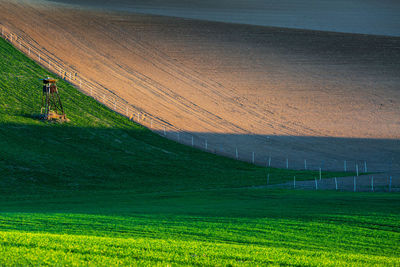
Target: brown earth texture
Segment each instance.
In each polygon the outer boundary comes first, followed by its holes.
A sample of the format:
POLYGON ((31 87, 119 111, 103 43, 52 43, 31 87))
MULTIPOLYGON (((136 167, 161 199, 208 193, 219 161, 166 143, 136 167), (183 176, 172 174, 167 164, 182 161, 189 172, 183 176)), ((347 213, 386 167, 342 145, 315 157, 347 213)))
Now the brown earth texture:
POLYGON ((356 163, 363 167, 367 161, 369 171, 383 171, 399 175, 400 164, 400 37, 394 37, 340 33, 243 25, 121 12, 109 12, 41 1, 29 0, 10 1, 0 0, 0 24, 10 30, 27 38, 67 64, 74 67, 80 75, 87 77, 144 111, 184 131, 206 140, 216 153, 234 155, 236 147, 240 158, 250 160, 254 152, 255 162, 266 165, 271 156, 271 165, 277 167, 303 168, 307 159, 308 168, 317 168, 342 170, 345 159, 348 170, 354 169, 356 163))

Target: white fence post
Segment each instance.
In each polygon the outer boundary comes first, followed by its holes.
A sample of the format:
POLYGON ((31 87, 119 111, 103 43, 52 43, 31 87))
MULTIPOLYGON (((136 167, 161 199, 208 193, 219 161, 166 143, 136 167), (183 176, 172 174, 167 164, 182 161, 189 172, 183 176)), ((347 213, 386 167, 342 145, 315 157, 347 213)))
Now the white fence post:
POLYGON ((347 172, 347 163, 345 159, 344 162, 344 172, 347 172))
POLYGON ((356 176, 354 176, 354 192, 356 192, 356 176))
POLYGON ((208 147, 208 143, 206 138, 205 143, 205 148, 207 151, 208 147))
POLYGON ((294 190, 296 187, 296 177, 294 175, 294 182, 293 180, 294 185, 293 183, 294 186, 294 190))
POLYGON ((389 185, 389 192, 391 192, 392 186, 392 176, 390 176, 389 185))
POLYGON ((255 152, 252 152, 252 162, 254 165, 255 161, 255 152))
POLYGON ((315 178, 315 189, 318 190, 318 185, 317 178, 315 178))
POLYGON ((238 160, 238 149, 236 146, 235 150, 236 160, 238 160))
POLYGON ((271 167, 271 156, 269 156, 268 163, 268 167, 271 167))
POLYGON ((357 178, 359 175, 359 170, 357 162, 356 164, 356 172, 357 178))
POLYGON ((287 157, 286 159, 286 169, 290 168, 289 167, 289 162, 287 157))
POLYGON ((374 176, 372 176, 371 181, 371 191, 374 192, 374 176))
POLYGON ((365 160, 364 165, 364 170, 366 174, 368 172, 367 167, 367 163, 365 160))
POLYGON ((322 171, 320 167, 319 169, 319 178, 321 181, 322 177, 322 171))
POLYGON ((194 145, 194 137, 192 135, 191 140, 191 144, 193 148, 194 145))
POLYGON ((308 160, 304 159, 304 169, 307 170, 307 161, 308 160))
POLYGON ((338 188, 337 177, 335 177, 335 189, 338 190, 338 188))

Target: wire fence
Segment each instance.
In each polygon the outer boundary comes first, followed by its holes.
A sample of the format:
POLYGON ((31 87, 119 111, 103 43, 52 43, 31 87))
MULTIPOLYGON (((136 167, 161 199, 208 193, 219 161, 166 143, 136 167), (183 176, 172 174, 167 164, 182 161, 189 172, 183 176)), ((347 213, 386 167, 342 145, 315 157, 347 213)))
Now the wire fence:
POLYGON ((1 36, 19 50, 38 63, 61 78, 73 85, 85 94, 93 98, 118 113, 164 137, 208 152, 259 165, 269 167, 303 170, 316 170, 321 173, 330 170, 356 173, 357 175, 371 171, 387 171, 392 169, 392 161, 384 166, 380 164, 373 166, 365 160, 334 160, 326 161, 314 159, 306 159, 302 160, 281 156, 274 156, 270 153, 258 154, 241 149, 240 145, 235 147, 229 146, 222 147, 221 144, 213 143, 206 139, 200 136, 190 132, 184 131, 160 118, 146 112, 141 108, 131 104, 103 86, 87 77, 82 76, 74 67, 70 66, 38 44, 35 40, 28 36, 16 34, 0 24, 1 30, 1 36))
POLYGON ((300 181, 296 180, 295 175, 292 181, 281 184, 277 183, 273 184, 274 183, 269 184, 270 180, 266 182, 266 188, 285 189, 317 190, 333 190, 342 191, 365 192, 400 192, 400 176, 395 174, 390 175, 384 174, 376 174, 372 175, 368 175, 345 177, 339 177, 323 179, 314 178, 314 180, 300 181))

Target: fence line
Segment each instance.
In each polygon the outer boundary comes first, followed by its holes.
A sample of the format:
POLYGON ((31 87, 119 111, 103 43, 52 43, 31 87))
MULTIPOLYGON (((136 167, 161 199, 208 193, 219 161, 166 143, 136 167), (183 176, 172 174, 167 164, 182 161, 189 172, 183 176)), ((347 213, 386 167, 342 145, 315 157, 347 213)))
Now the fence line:
POLYGON ((106 88, 89 78, 83 76, 74 68, 65 64, 61 59, 47 51, 36 42, 28 36, 21 36, 10 31, 0 24, 2 37, 22 52, 64 80, 75 86, 80 91, 118 113, 162 136, 193 147, 209 152, 263 166, 292 169, 319 171, 319 178, 323 177, 323 171, 330 170, 335 170, 347 172, 352 171, 359 173, 368 171, 366 161, 332 160, 329 162, 306 159, 297 162, 287 157, 271 156, 271 151, 262 155, 258 155, 254 152, 248 152, 240 151, 237 146, 234 148, 225 148, 211 143, 206 139, 180 129, 172 125, 158 117, 146 112, 142 109, 131 104, 106 88))
POLYGON ((316 178, 314 180, 300 181, 296 180, 296 177, 293 177, 293 180, 282 184, 276 183, 269 185, 271 179, 273 182, 273 178, 268 173, 267 181, 265 187, 268 188, 290 189, 313 190, 332 190, 341 191, 364 192, 400 192, 400 177, 395 178, 391 175, 383 174, 368 175, 347 177, 333 178, 329 178, 320 180, 316 178))

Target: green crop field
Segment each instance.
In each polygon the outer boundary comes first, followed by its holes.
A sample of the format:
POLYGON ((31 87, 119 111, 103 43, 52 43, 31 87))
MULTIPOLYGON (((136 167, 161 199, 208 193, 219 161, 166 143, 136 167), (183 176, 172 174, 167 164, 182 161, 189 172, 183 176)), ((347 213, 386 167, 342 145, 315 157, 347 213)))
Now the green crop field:
MULTIPOLYGON (((81 93, 64 81, 59 82, 60 92, 70 122, 61 124, 38 121, 37 115, 40 110, 41 88, 39 78, 53 76, 4 41, 0 39, 0 265, 213 265, 400 265, 400 198, 398 194, 271 190, 262 186, 266 184, 266 174, 271 174, 270 183, 288 182, 295 175, 298 180, 313 179, 319 173, 308 171, 293 171, 259 167, 210 154, 187 147, 161 137, 117 114, 81 93)), ((341 176, 341 173, 324 173, 325 177, 341 176)))

